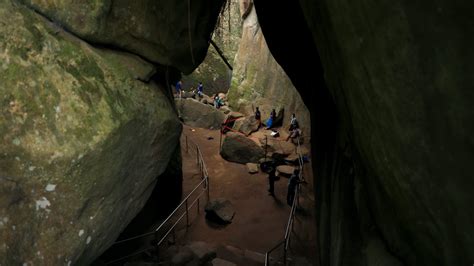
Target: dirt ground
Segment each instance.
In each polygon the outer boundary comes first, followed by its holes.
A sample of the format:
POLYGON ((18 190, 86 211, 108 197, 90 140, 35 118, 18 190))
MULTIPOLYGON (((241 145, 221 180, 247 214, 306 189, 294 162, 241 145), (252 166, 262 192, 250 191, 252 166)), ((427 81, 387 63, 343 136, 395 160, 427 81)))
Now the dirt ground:
MULTIPOLYGON (((216 227, 206 221, 202 205, 200 214, 195 213, 190 219, 191 223, 184 237, 180 242, 202 241, 219 246, 227 245, 239 248, 243 250, 249 250, 263 254, 283 239, 286 225, 289 216, 290 208, 286 202, 287 184, 289 179, 282 177, 275 182, 275 197, 268 195, 268 181, 267 174, 260 172, 256 174, 249 174, 246 165, 225 161, 219 154, 219 140, 220 134, 219 130, 210 130, 183 126, 182 147, 184 182, 184 196, 190 192, 201 179, 196 168, 196 155, 192 152, 187 153, 185 145, 185 135, 190 143, 192 141, 199 145, 208 169, 210 181, 210 199, 223 198, 231 200, 236 212, 232 223, 225 226, 216 227)), ((312 247, 296 244, 298 248, 307 251, 305 255, 313 257, 312 247)), ((306 225, 312 217, 302 216, 298 220, 306 220, 306 225)), ((307 233, 312 234, 312 229, 307 233)), ((263 134, 259 132, 257 136, 263 134)))

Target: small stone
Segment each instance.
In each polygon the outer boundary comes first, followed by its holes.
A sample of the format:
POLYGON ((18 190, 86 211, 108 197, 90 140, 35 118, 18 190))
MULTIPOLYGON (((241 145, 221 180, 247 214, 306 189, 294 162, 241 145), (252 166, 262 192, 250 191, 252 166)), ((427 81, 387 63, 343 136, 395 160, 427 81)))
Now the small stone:
POLYGON ((230 201, 222 198, 220 198, 208 202, 205 207, 206 214, 206 218, 210 220, 219 224, 226 224, 231 223, 235 213, 233 206, 230 201))
POLYGON ((51 192, 55 190, 56 186, 55 184, 48 184, 45 189, 46 191, 51 192))
POLYGON ((248 172, 252 174, 258 173, 259 172, 258 169, 258 165, 254 163, 247 163, 246 165, 248 169, 248 172))
POLYGON ((281 165, 277 167, 277 175, 283 176, 285 177, 289 177, 293 174, 295 167, 286 165, 281 165))

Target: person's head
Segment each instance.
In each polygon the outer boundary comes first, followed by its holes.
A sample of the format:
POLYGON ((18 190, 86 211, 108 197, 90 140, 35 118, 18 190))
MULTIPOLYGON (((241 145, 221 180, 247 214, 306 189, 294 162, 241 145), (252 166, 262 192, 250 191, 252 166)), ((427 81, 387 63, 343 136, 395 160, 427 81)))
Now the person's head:
POLYGON ((256 111, 259 111, 259 107, 256 107, 256 111))
POLYGON ((294 114, 293 112, 292 117, 295 117, 295 113, 294 114))
POLYGON ((202 82, 199 82, 200 85, 202 85, 202 82))

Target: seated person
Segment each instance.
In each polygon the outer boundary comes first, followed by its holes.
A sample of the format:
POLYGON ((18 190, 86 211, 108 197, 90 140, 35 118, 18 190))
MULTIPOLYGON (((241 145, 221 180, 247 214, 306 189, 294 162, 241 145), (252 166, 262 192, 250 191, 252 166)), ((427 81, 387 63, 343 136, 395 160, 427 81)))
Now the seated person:
POLYGON ((275 109, 273 109, 270 114, 270 116, 266 123, 267 127, 267 129, 271 129, 275 120, 276 116, 276 112, 275 109))
POLYGON ((291 130, 290 134, 287 138, 286 141, 288 141, 291 137, 291 139, 295 139, 300 136, 301 136, 301 130, 299 128, 295 128, 291 130))

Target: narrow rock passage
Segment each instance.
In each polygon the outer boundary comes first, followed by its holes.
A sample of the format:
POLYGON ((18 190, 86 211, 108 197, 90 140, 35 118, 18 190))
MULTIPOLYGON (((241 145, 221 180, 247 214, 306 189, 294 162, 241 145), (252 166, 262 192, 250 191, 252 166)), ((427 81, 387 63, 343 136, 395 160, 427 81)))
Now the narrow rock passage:
MULTIPOLYGON (((223 198, 231 201, 236 212, 232 223, 225 226, 218 226, 208 223, 201 205, 201 213, 197 216, 193 215, 192 223, 184 237, 178 241, 184 244, 196 241, 203 241, 217 247, 217 256, 226 258, 229 247, 241 249, 246 255, 254 252, 263 254, 283 239, 285 229, 290 209, 286 202, 287 185, 288 179, 281 177, 275 183, 275 198, 268 195, 268 183, 267 174, 260 172, 256 174, 250 174, 244 164, 231 163, 223 159, 219 154, 219 131, 184 126, 183 133, 191 141, 199 145, 208 169, 210 177, 210 199, 223 198)), ((184 180, 184 196, 200 181, 199 175, 193 175, 195 158, 195 154, 186 153, 186 148, 182 140, 182 145, 184 180)), ((299 216, 298 223, 310 223, 311 217, 299 216)), ((309 249, 309 247, 296 244, 297 249, 309 249)), ((255 253, 255 260, 258 260, 259 255, 255 253)), ((296 235, 294 243, 298 243, 296 235)))

